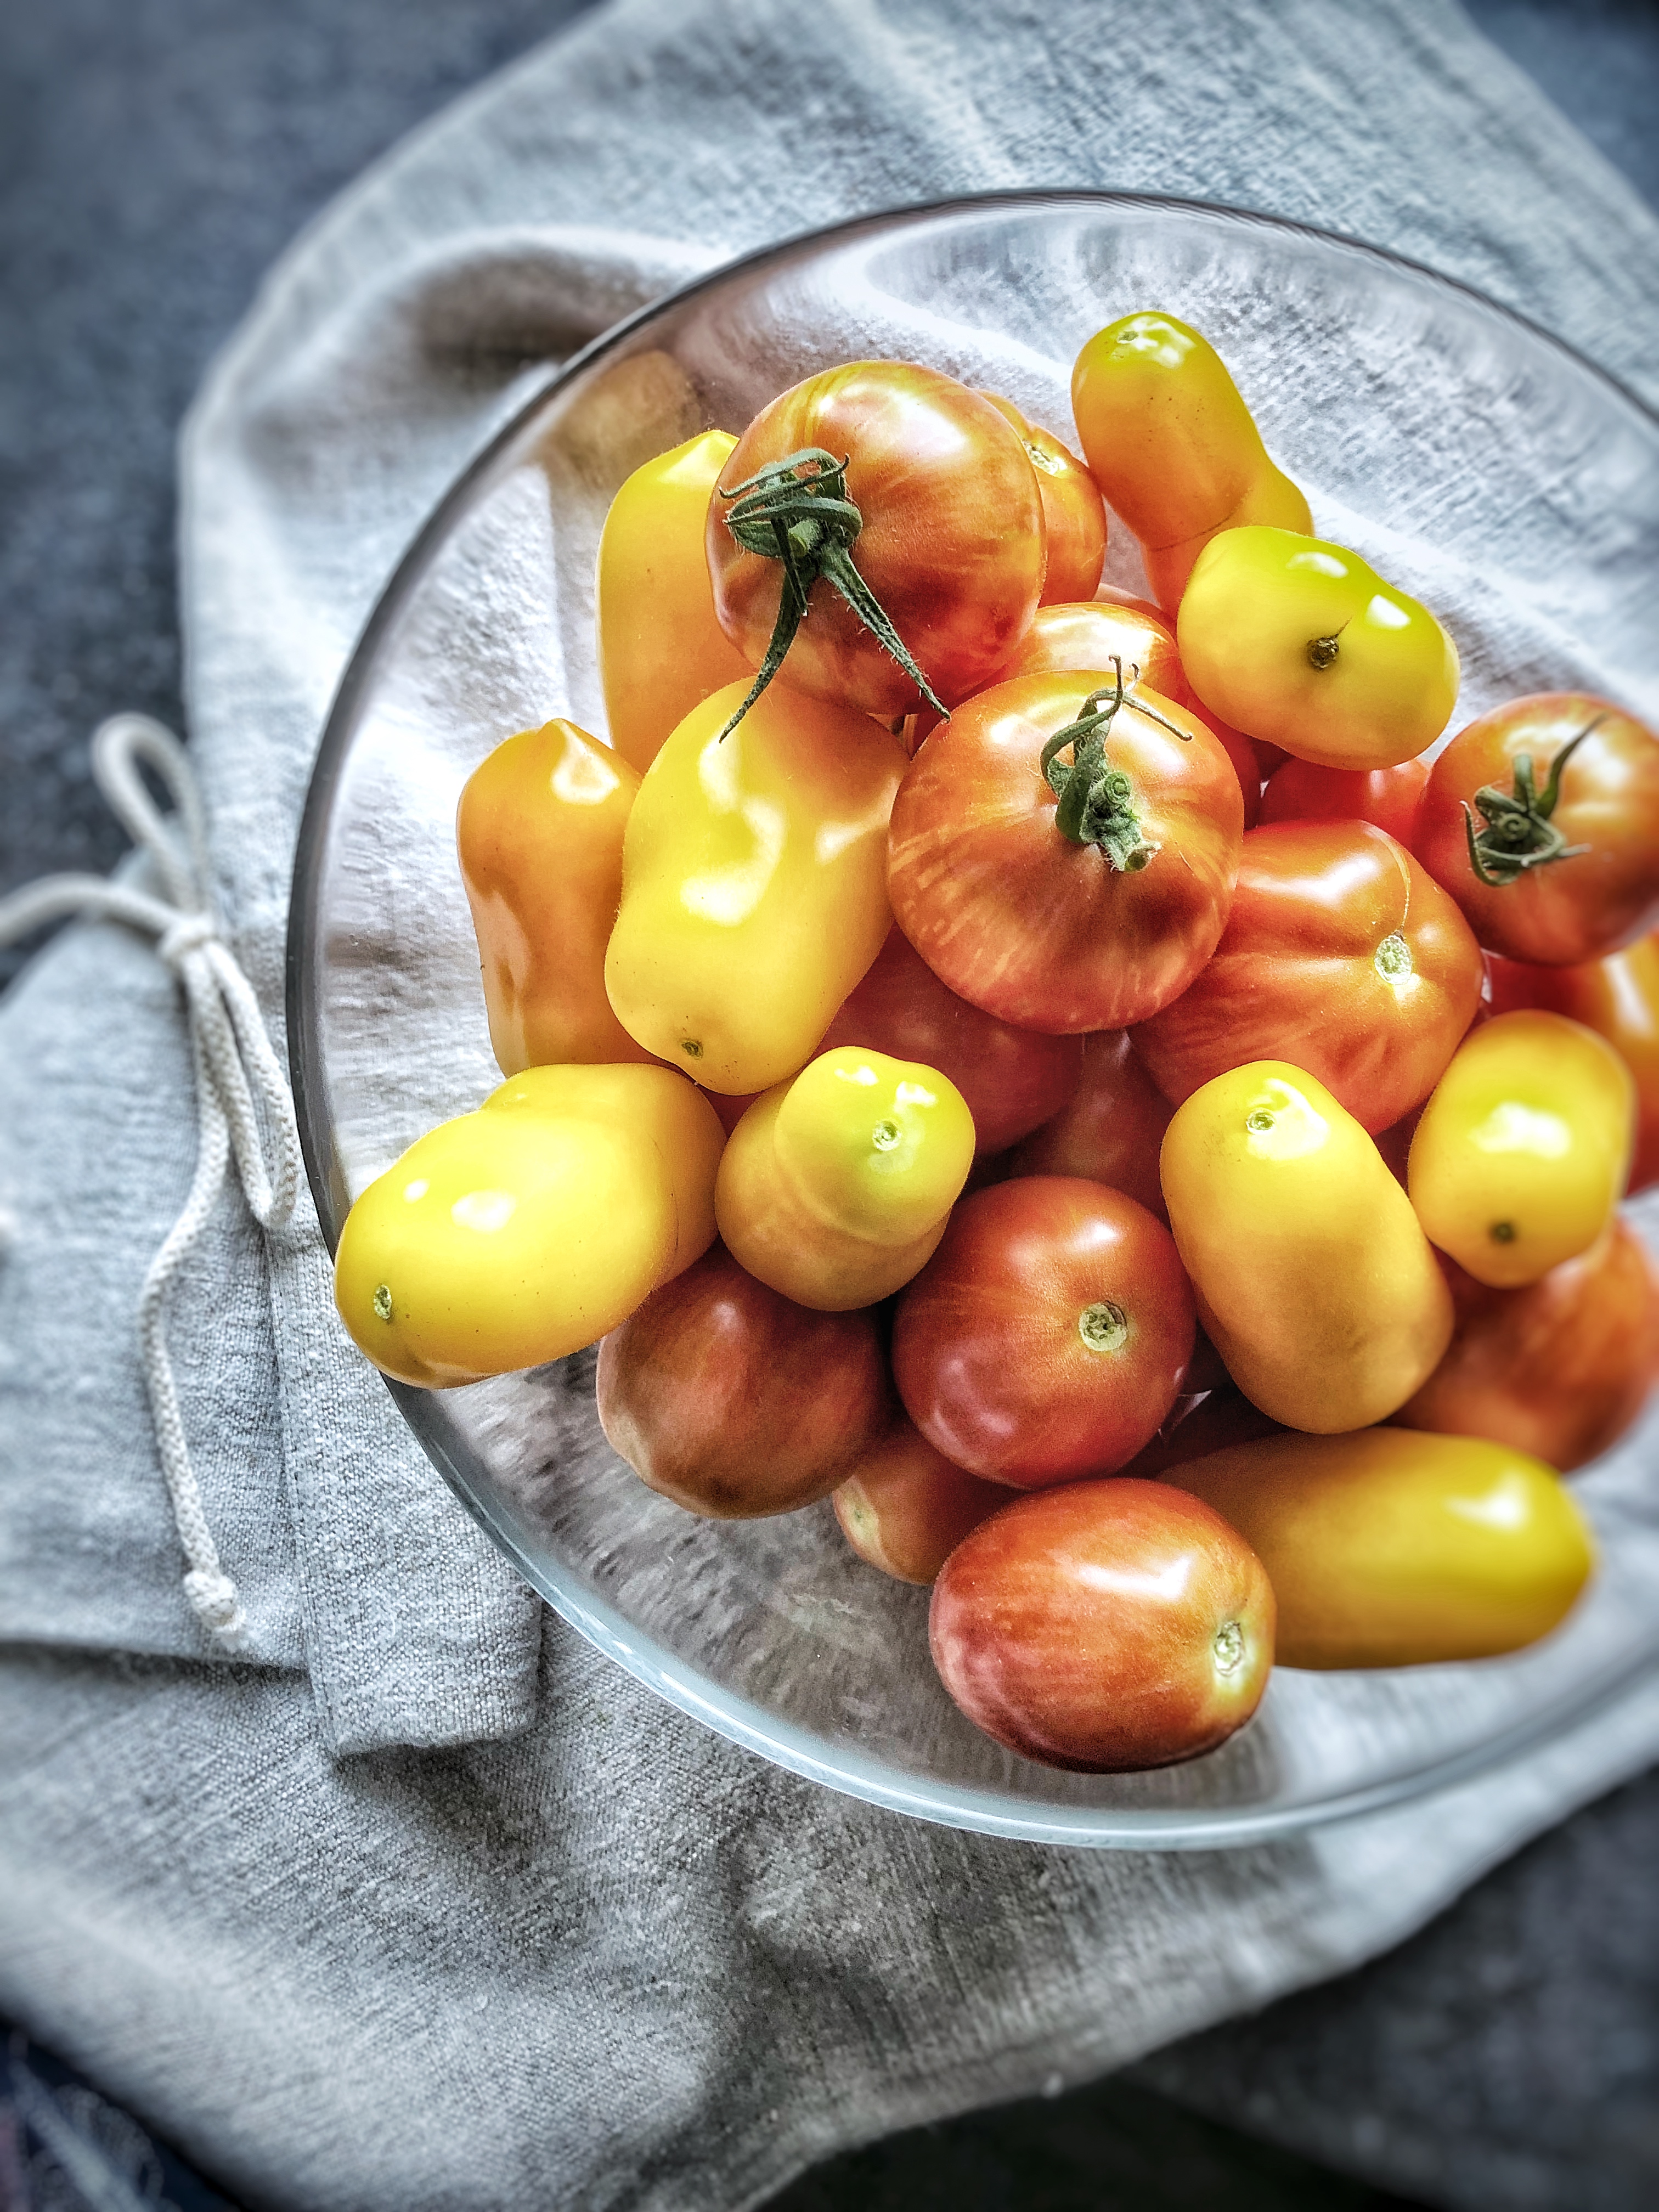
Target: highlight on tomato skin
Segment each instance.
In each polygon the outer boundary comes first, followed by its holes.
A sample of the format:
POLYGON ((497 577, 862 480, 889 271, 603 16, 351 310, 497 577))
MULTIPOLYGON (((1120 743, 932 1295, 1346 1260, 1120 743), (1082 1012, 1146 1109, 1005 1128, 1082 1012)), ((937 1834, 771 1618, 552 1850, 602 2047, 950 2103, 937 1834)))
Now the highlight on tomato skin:
POLYGON ((1215 1748, 1255 1711, 1273 1661, 1275 1595, 1260 1561, 1232 1526, 1195 1498, 1164 1484, 1121 1477, 1076 1482, 1020 1498, 972 1530, 949 1556, 934 1586, 928 1626, 933 1658, 947 1692, 974 1724, 1012 1751, 1048 1765, 1077 1771, 1118 1771, 1171 1765, 1215 1748))

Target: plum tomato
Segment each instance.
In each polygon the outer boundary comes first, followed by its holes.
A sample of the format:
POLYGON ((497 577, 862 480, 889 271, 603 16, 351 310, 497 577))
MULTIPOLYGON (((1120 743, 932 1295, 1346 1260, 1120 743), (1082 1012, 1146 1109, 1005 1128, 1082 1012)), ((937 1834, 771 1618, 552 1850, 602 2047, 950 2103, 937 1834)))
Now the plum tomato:
POLYGON ((911 1419, 939 1451, 976 1474, 1024 1490, 1116 1469, 1152 1438, 1180 1391, 1194 1342, 1193 1296, 1168 1231, 1145 1209, 1121 1194, 1079 1178, 1042 1176, 1002 1182, 958 1201, 935 1255, 902 1294, 895 1314, 892 1358, 895 1382, 911 1419))
POLYGON ((1565 1473, 1607 1450, 1635 1420, 1659 1371, 1659 1276, 1638 1233, 1616 1216, 1607 1235, 1586 1253, 1551 1270, 1532 1285, 1513 1289, 1491 1289, 1446 1261, 1457 1316, 1452 1344, 1432 1376, 1394 1418, 1395 1425, 1440 1433, 1483 1437, 1528 1453, 1565 1473))
POLYGON ((1422 804, 1414 848, 1431 873, 1457 899, 1483 947, 1512 959, 1548 965, 1578 965, 1626 946, 1659 926, 1659 735, 1606 700, 1585 693, 1533 695, 1494 709, 1462 730, 1435 762, 1422 804))
POLYGON ((1182 997, 1134 1030, 1135 1046, 1164 1093, 1177 1104, 1204 1083, 1247 1060, 1285 1060, 1316 1076, 1369 1133, 1387 1129, 1422 1103, 1443 1073, 1480 1003, 1482 956, 1456 905, 1395 839, 1369 823, 1355 821, 1282 822, 1245 835, 1232 907, 1218 951, 1182 997))
POLYGON ((875 1319, 866 1311, 831 1314, 810 1311, 757 1281, 717 1244, 693 1266, 656 1291, 602 1340, 597 1373, 598 1415, 610 1443, 649 1486, 700 1516, 720 1518, 758 1517, 791 1510, 830 1495, 892 1418, 884 1363, 875 1319))
POLYGON ((1289 1667, 1334 1669, 1425 1664, 1494 1656, 1528 1645, 1556 1626, 1571 1607, 1594 1565, 1590 1533, 1566 1488, 1546 1465, 1500 1443, 1379 1428, 1328 1437, 1285 1436, 1235 1447, 1182 1466, 1168 1480, 1206 1502, 1242 1534, 1271 1577, 1278 1602, 1278 1661, 1289 1667))
POLYGON ((1047 550, 1047 570, 1042 604, 1090 599, 1099 585, 1108 539, 1106 509, 1101 492, 1085 467, 1055 435, 1033 424, 1007 399, 989 391, 982 394, 1011 422, 1021 437, 1035 472, 1044 518, 1047 550))
POLYGON ((923 1586, 932 1584, 950 1553, 969 1531, 1009 1501, 1007 1487, 975 1476, 939 1454, 905 1416, 900 1415, 888 1430, 872 1441, 832 1497, 838 1522, 851 1547, 864 1560, 896 1579, 923 1586))
POLYGON ((1419 757, 1388 769, 1369 770, 1333 769, 1289 757, 1272 774, 1261 793, 1259 817, 1261 825, 1292 820, 1366 821, 1382 830, 1407 848, 1412 849, 1422 795, 1429 780, 1430 764, 1419 757))
POLYGON ((947 1559, 935 1585, 928 1623, 933 1658, 946 1690, 975 1725, 1012 1750, 1047 1764, 1080 1771, 1121 1771, 1170 1765, 1215 1747, 1252 1716, 1273 1662, 1275 1596, 1260 1560, 1226 1521, 1180 1490, 1132 1478, 1080 1482, 1017 1500, 968 1534, 947 1559))
POLYGON ((705 541, 719 623, 764 683, 781 665, 796 689, 892 723, 925 700, 948 708, 992 679, 1029 624, 1045 581, 1046 533, 1036 476, 1020 434, 989 400, 939 371, 891 361, 848 363, 807 378, 763 407, 744 432, 708 505, 705 541))
POLYGON ((1083 1038, 1082 1076, 1069 1103, 1015 1148, 1006 1164, 1006 1173, 1017 1176, 1043 1175, 1082 1177, 1121 1191, 1164 1220, 1167 1219, 1159 1174, 1159 1150, 1173 1109, 1146 1072, 1127 1031, 1097 1031, 1083 1038))
POLYGON ((1650 935, 1626 949, 1593 962, 1569 967, 1539 967, 1492 957, 1488 962, 1492 1011, 1495 1013, 1534 1007, 1558 1012, 1593 1030, 1613 1045, 1630 1068, 1637 1090, 1637 1131, 1628 1188, 1633 1194, 1659 1180, 1659 936, 1650 935))
POLYGON ((1226 921, 1243 830, 1240 782, 1223 748, 1203 724, 1163 698, 1114 689, 1121 671, 1032 675, 995 686, 968 702, 925 744, 902 781, 890 826, 889 886, 895 918, 921 956, 957 994, 1014 1024, 1061 1034, 1121 1027, 1146 1018, 1182 992, 1212 952, 1226 921))
POLYGON ((896 926, 871 969, 854 988, 821 1040, 820 1052, 850 1044, 931 1066, 946 1076, 960 1091, 972 1115, 980 1154, 997 1154, 1059 1112, 1077 1088, 1084 1049, 1081 1039, 1017 1028, 962 999, 938 977, 896 926))
POLYGON ((1626 1187, 1634 1121, 1634 1082, 1616 1050, 1594 1031, 1547 1011, 1522 1011, 1496 1017, 1475 1029, 1456 1053, 1424 1109, 1411 1145, 1407 1173, 1411 1202, 1431 1240, 1482 1283, 1499 1289, 1528 1284, 1590 1248, 1601 1236, 1626 1187))

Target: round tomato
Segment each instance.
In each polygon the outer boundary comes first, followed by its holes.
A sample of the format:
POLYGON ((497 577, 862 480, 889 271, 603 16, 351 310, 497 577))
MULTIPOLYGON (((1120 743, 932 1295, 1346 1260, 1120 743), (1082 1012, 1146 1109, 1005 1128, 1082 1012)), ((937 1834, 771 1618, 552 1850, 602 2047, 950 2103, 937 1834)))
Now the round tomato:
POLYGON ((1511 958, 1549 965, 1581 963, 1626 946, 1659 925, 1659 737, 1633 716, 1589 694, 1533 695, 1496 709, 1462 730, 1435 763, 1422 804, 1414 848, 1428 870, 1456 898, 1485 948, 1511 958))
POLYGON ((958 994, 1014 1024, 1062 1034, 1126 1026, 1146 1018, 1183 991, 1215 948, 1226 919, 1243 830, 1239 779, 1217 739, 1187 712, 1154 696, 1116 691, 1110 672, 1034 675, 998 685, 968 702, 923 747, 901 783, 890 827, 889 886, 896 920, 925 960, 958 994))
POLYGON ((820 1052, 850 1044, 935 1068, 957 1085, 972 1114, 979 1153, 996 1154, 1058 1112, 1078 1086, 1083 1049, 1081 1040, 1013 1027, 966 1001, 936 976, 898 928, 894 927, 877 960, 842 1005, 820 1043, 820 1052))
POLYGON ((1126 1031, 1102 1031, 1083 1038, 1083 1075, 1069 1103, 1017 1147, 1007 1165, 1012 1176, 1080 1176, 1123 1192, 1163 1219, 1167 1219, 1159 1176, 1159 1149, 1173 1109, 1147 1073, 1126 1031))
POLYGON ((1614 1046, 1630 1069, 1637 1089, 1637 1130, 1628 1188, 1632 1194, 1659 1180, 1659 936, 1650 935, 1624 951, 1582 965, 1545 968, 1493 957, 1488 962, 1492 1012, 1503 1012, 1530 1007, 1549 1009, 1592 1029, 1614 1046))
POLYGON ((1042 604, 1089 599, 1099 585, 1108 538, 1107 511, 1100 491, 1086 468, 1056 436, 1031 423, 1009 400, 988 392, 983 395, 1006 416, 1020 435, 1036 474, 1044 517, 1047 546, 1047 574, 1042 592, 1042 604))
POLYGON ((1285 1060, 1318 1078, 1369 1133, 1387 1129, 1426 1098, 1451 1059, 1480 1003, 1484 969, 1479 947, 1456 906, 1395 840, 1366 823, 1290 822, 1257 829, 1244 836, 1237 887, 1225 931, 1214 956, 1182 997, 1135 1030, 1136 1047, 1160 1088, 1176 1103, 1244 1060, 1285 1060))
POLYGON ((1449 1261, 1445 1264, 1457 1314, 1453 1341, 1432 1376, 1393 1419, 1399 1425, 1444 1434, 1486 1437, 1532 1455, 1564 1473, 1607 1449, 1638 1417, 1659 1370, 1659 1277, 1638 1235, 1616 1217, 1607 1236, 1587 1253, 1552 1269, 1534 1284, 1512 1290, 1487 1287, 1449 1261))
POLYGON ((765 680, 781 665, 794 688, 893 722, 928 697, 948 708, 991 679, 1031 621, 1047 570, 1045 527, 1036 477, 1019 434, 989 400, 939 372, 902 362, 854 362, 809 377, 766 405, 744 430, 709 503, 705 538, 720 625, 765 680))
POLYGON ((909 1416, 939 1451, 974 1473, 1024 1489, 1117 1468, 1150 1441, 1176 1400, 1194 1350, 1194 1298, 1168 1230, 1123 1194, 1078 1178, 1031 1177, 999 1184, 958 1202, 935 1255, 902 1295, 896 1312, 892 1352, 895 1380, 909 1416))
POLYGON ((1259 819, 1263 825, 1285 821, 1364 821, 1383 830, 1405 847, 1412 847, 1421 800, 1431 772, 1428 762, 1417 758, 1392 768, 1366 771, 1324 767, 1288 757, 1270 777, 1261 793, 1259 819))

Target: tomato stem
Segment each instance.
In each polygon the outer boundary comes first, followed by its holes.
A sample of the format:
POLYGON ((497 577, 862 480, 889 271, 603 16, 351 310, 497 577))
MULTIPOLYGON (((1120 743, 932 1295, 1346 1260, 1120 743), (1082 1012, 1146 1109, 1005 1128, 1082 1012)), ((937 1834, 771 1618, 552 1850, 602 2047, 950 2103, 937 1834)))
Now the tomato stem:
POLYGON ((746 550, 782 562, 783 580, 777 617, 765 655, 750 692, 719 734, 721 741, 735 728, 777 673, 806 613, 811 585, 822 577, 837 592, 877 641, 917 685, 926 702, 944 717, 949 714, 852 559, 851 549, 864 525, 861 512, 847 495, 845 476, 851 455, 838 461, 826 449, 807 448, 769 465, 730 490, 716 486, 720 498, 732 502, 725 519, 732 536, 746 550))
POLYGON ((1143 838, 1133 804, 1133 786, 1127 774, 1106 763, 1105 744, 1112 720, 1125 701, 1121 659, 1114 655, 1115 685, 1094 690, 1085 701, 1077 719, 1057 732, 1045 743, 1038 766, 1057 797, 1055 825, 1073 843, 1097 845, 1117 872, 1135 872, 1144 869, 1160 848, 1143 838), (1069 744, 1073 748, 1073 763, 1062 763, 1056 756, 1069 744))
POLYGON ((1597 714, 1556 755, 1544 791, 1536 790, 1532 756, 1521 753, 1514 762, 1514 789, 1508 793, 1494 786, 1484 786, 1474 793, 1474 805, 1482 817, 1483 828, 1477 833, 1470 805, 1462 801, 1470 865, 1479 882, 1489 888, 1510 886, 1526 872, 1551 862, 1589 853, 1589 846, 1571 846, 1552 820, 1559 796, 1562 773, 1572 755, 1604 718, 1597 714))

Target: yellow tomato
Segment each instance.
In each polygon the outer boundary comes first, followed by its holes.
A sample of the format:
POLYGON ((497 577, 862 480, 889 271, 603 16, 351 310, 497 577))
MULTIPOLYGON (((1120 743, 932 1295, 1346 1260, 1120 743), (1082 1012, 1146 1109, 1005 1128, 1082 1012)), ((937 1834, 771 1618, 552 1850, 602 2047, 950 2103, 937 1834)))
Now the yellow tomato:
POLYGON ((1212 539, 1196 562, 1176 622, 1179 648, 1188 680, 1202 703, 1235 727, 1316 764, 1351 770, 1379 770, 1413 758, 1443 729, 1455 703, 1461 668, 1455 647, 1437 621, 1420 604, 1389 585, 1354 552, 1287 530, 1255 526, 1226 530, 1212 539))
POLYGON ((1207 1502, 1241 1534, 1265 1566, 1279 1604, 1276 1658, 1280 1664, 1326 1670, 1468 1660, 1514 1650, 1551 1632, 1569 1611, 1595 1565, 1591 1534, 1571 1494, 1541 1461, 1486 1440, 1375 1429, 1333 1437, 1278 1437, 1235 1447, 1177 1468, 1164 1479, 1207 1502))
POLYGON ((674 732, 642 782, 625 835, 623 899, 607 954, 605 978, 611 1005, 640 1044, 721 1093, 757 1093, 798 1073, 842 1002, 880 951, 891 920, 886 886, 886 826, 907 757, 898 739, 866 715, 796 693, 778 680, 722 741, 720 733, 749 689, 735 683, 693 709, 674 732))
POLYGON ((1588 1250, 1603 1232, 1624 1191, 1632 1148, 1636 1106, 1634 1079, 1617 1050, 1593 1030, 1553 1012, 1525 1011, 1500 1015, 1474 1031, 1456 1054, 1425 1108, 1412 1143, 1408 1167, 1410 1197, 1428 1236, 1480 1282, 1500 1288, 1531 1284, 1559 1264, 1588 1250))
POLYGON ((659 1280, 678 1274, 706 1250, 716 1234, 714 1199, 715 1177, 726 1137, 718 1116, 707 1097, 676 1071, 652 1064, 544 1066, 532 1068, 502 1084, 484 1103, 483 1110, 526 1112, 556 1118, 574 1116, 594 1120, 655 1154, 644 1162, 648 1171, 665 1177, 676 1206, 675 1245, 659 1280))
POLYGON ((442 1124, 422 1138, 357 1199, 346 1220, 335 1262, 336 1303, 353 1339, 382 1371, 410 1384, 442 1388, 556 1359, 592 1341, 629 1315, 672 1266, 679 1232, 675 1196, 665 1175, 653 1170, 654 1152, 629 1132, 590 1116, 480 1110, 442 1124))
POLYGON ((641 466, 623 483, 608 513, 599 545, 596 593, 599 659, 611 745, 642 774, 672 730, 694 706, 725 684, 753 676, 749 665, 717 623, 703 537, 713 488, 738 441, 727 433, 709 429, 641 466))
POLYGON ((547 1062, 639 1060, 647 1056, 618 1022, 605 992, 604 962, 610 929, 621 894, 623 837, 640 778, 625 760, 570 721, 560 720, 509 738, 489 755, 463 787, 457 814, 457 853, 477 937, 491 1046, 505 1074, 547 1062))
POLYGON ((1453 1304, 1442 1273, 1407 1198, 1364 1130, 1311 1075, 1285 1063, 1260 1060, 1205 1084, 1176 1111, 1164 1140, 1159 1169, 1172 1231, 1195 1291, 1200 1318, 1233 1378, 1261 1410, 1292 1427, 1328 1435, 1385 1419, 1411 1396, 1437 1364, 1453 1334, 1453 1304))
POLYGON ((1115 321, 1085 344, 1073 372, 1073 407, 1090 470, 1109 502, 1141 542, 1152 593, 1167 609, 1178 606, 1194 562, 1216 532, 1246 523, 1273 524, 1288 531, 1310 532, 1312 518, 1302 492, 1269 459, 1250 412, 1218 355, 1199 332, 1171 316, 1143 312, 1115 321))
POLYGON ((872 1304, 907 1283, 933 1254, 972 1164, 975 1138, 971 1114, 954 1084, 933 1068, 854 1047, 840 1047, 818 1057, 791 1083, 780 1085, 751 1104, 727 1144, 716 1186, 715 1206, 720 1236, 735 1259, 761 1281, 808 1308, 835 1312, 872 1304))

